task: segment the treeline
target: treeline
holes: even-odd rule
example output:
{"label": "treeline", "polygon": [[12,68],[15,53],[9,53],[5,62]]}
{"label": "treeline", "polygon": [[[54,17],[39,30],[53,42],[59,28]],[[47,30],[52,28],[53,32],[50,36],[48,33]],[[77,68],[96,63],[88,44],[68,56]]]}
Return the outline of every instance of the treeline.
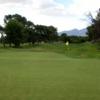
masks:
{"label": "treeline", "polygon": [[57,30],[58,29],[53,26],[37,25],[36,26],[33,22],[29,21],[24,17],[20,15],[16,14],[13,15],[6,15],[4,19],[4,27],[2,26],[0,26],[1,40],[0,40],[1,42],[4,46],[5,48],[5,44],[9,44],[10,48],[12,46],[16,47],[20,47],[20,44],[27,43],[34,44],[36,42],[43,42],[41,41],[47,42],[56,41],[58,37]]}
{"label": "treeline", "polygon": [[10,15],[6,15],[4,18],[4,26],[1,26],[0,24],[0,30],[1,36],[0,41],[3,45],[5,48],[6,44],[9,44],[10,47],[14,46],[15,47],[20,47],[20,44],[28,43],[34,45],[35,43],[46,42],[55,42],[60,41],[66,43],[64,42],[69,41],[71,43],[80,43],[88,41],[98,42],[99,41],[100,43],[100,8],[97,13],[97,15],[94,19],[92,16],[92,14],[89,14],[89,17],[91,21],[92,22],[90,26],[87,27],[88,32],[87,33],[87,37],[75,36],[66,36],[68,35],[64,33],[59,36],[57,30],[57,28],[53,26],[37,25],[36,25],[32,22],[28,20],[24,17],[18,14]]}
{"label": "treeline", "polygon": [[32,22],[28,20],[24,17],[18,14],[13,14],[15,15],[6,15],[4,18],[4,27],[2,26],[0,26],[0,30],[1,36],[0,41],[3,45],[5,48],[6,44],[9,44],[10,47],[14,46],[15,47],[20,47],[20,44],[28,43],[34,45],[35,43],[48,42],[53,42],[57,41],[64,42],[69,41],[71,43],[81,43],[87,41],[87,38],[85,37],[71,36],[67,36],[67,34],[63,34],[60,36],[58,35],[57,28],[56,28],[53,26],[37,25],[36,25]]}
{"label": "treeline", "polygon": [[65,33],[62,33],[60,36],[60,41],[64,42],[64,44],[67,40],[68,41],[71,43],[82,43],[88,41],[88,36],[69,36]]}

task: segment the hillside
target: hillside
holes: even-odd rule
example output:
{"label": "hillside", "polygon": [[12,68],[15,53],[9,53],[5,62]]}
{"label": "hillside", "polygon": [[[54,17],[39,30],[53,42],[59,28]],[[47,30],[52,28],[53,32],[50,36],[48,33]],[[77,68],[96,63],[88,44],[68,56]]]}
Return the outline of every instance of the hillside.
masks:
{"label": "hillside", "polygon": [[59,32],[59,34],[65,33],[69,36],[73,36],[71,35],[78,36],[86,36],[87,29],[85,28],[80,30],[76,29],[71,29],[73,30]]}

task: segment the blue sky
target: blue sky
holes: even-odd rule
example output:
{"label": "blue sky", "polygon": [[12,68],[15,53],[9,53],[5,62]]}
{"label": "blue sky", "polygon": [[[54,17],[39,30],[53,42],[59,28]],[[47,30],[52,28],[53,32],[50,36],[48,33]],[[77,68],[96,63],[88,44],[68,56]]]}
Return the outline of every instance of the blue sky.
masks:
{"label": "blue sky", "polygon": [[95,15],[97,10],[99,9],[100,5],[100,0],[0,0],[0,24],[4,25],[3,24],[3,20],[5,15],[9,14],[13,14],[17,13],[22,15],[23,16],[24,16],[29,20],[33,21],[35,25],[36,24],[48,25],[52,25],[56,27],[57,27],[58,31],[61,31],[73,29],[75,28],[80,29],[87,27],[89,24],[86,17],[87,13],[90,12],[94,15]]}
{"label": "blue sky", "polygon": [[74,0],[54,0],[56,1],[66,6],[66,5],[70,5],[73,1]]}

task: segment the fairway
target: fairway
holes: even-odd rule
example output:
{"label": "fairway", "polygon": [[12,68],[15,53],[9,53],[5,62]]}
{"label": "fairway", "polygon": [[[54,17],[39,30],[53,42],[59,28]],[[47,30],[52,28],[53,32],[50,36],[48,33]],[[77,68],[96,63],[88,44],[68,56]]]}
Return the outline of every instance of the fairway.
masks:
{"label": "fairway", "polygon": [[28,51],[20,50],[2,50],[0,53],[0,100],[100,100],[100,59],[86,58],[81,59],[75,58],[71,58],[61,54],[50,52],[40,51],[42,52],[37,51],[27,50]]}

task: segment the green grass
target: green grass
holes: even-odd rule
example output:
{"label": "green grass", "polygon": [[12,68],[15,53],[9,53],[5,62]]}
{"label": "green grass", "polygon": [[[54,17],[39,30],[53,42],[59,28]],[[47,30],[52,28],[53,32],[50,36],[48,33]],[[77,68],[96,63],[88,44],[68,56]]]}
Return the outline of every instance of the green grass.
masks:
{"label": "green grass", "polygon": [[100,58],[100,45],[88,43],[75,44],[71,44],[68,46],[64,45],[66,44],[57,43],[55,44],[44,44],[40,45],[41,48],[48,51],[53,52],[60,53],[66,55],[67,57],[78,58]]}
{"label": "green grass", "polygon": [[[63,45],[54,44],[54,45],[43,44],[38,47],[32,48],[25,48],[21,49],[7,48],[5,49],[1,48],[0,51],[0,100],[100,100],[100,65],[99,52],[94,46],[89,44],[88,48],[85,48],[88,46],[85,44],[81,44],[84,46],[78,45],[73,45],[75,44],[70,45],[69,50],[65,50],[68,48]],[[82,49],[86,56],[80,56]],[[88,54],[90,49],[94,51],[90,51],[90,55]],[[91,53],[94,52],[95,54]],[[84,51],[83,48],[85,49]]]}
{"label": "green grass", "polygon": [[[0,100],[100,100],[100,60],[96,58],[95,59],[87,58],[80,59],[76,58],[75,57],[76,54],[70,57],[67,57],[68,54],[65,52],[63,53],[64,50],[58,49],[59,47],[57,44],[55,49],[53,46],[55,45],[52,45],[47,48],[47,44],[35,48],[27,49],[16,49],[12,48],[12,49],[9,48],[0,50]],[[74,48],[75,51],[71,51],[69,52],[76,53],[75,49],[77,45],[73,45],[70,47]],[[60,47],[62,48],[64,47],[62,46]]]}

